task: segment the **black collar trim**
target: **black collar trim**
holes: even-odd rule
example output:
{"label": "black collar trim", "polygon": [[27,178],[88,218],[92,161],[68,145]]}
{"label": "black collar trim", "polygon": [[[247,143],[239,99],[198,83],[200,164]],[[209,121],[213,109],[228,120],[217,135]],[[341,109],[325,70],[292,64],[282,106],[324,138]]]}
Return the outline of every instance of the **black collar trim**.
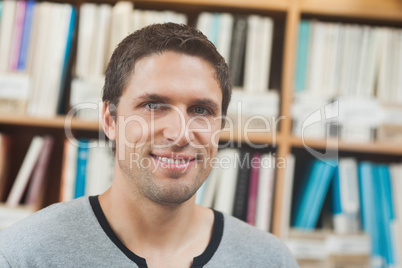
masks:
{"label": "black collar trim", "polygon": [[[104,231],[114,244],[130,259],[137,264],[139,268],[146,268],[148,267],[145,259],[137,255],[126,247],[117,236],[112,229],[109,224],[103,212],[99,202],[98,196],[90,196],[89,201],[93,211],[99,223]],[[207,247],[203,253],[193,259],[193,263],[191,268],[200,268],[210,261],[213,256],[217,250],[221,241],[223,233],[223,228],[224,218],[222,213],[217,211],[213,210],[214,214],[214,224],[211,239]]]}

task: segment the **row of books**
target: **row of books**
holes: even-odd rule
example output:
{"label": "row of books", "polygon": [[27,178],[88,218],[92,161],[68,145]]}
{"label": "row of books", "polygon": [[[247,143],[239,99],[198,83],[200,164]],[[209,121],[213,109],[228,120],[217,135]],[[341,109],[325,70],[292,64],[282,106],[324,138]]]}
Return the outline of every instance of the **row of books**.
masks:
{"label": "row of books", "polygon": [[69,69],[68,65],[76,18],[76,12],[74,7],[68,4],[44,2],[4,0],[0,4],[1,17],[0,24],[0,89],[1,111],[11,113],[27,113],[31,115],[48,117],[53,116],[62,108],[65,97],[65,89],[63,81],[67,75]]}
{"label": "row of books", "polygon": [[[295,179],[294,184],[298,183],[294,190],[291,214],[291,227],[309,232],[314,231],[322,214],[321,223],[323,228],[331,226],[336,234],[356,234],[363,232],[370,236],[371,257],[373,262],[380,265],[375,267],[394,267],[401,264],[402,240],[402,164],[378,164],[370,162],[359,162],[353,158],[340,158],[338,163],[333,160],[322,161],[317,159],[299,167],[298,174],[302,174],[300,178]],[[329,206],[330,210],[324,210],[325,204]]]}
{"label": "row of books", "polygon": [[9,207],[16,207],[22,204],[34,208],[40,206],[41,197],[44,193],[43,190],[46,183],[46,176],[53,150],[54,139],[50,136],[35,136],[32,140],[22,162],[17,174],[15,178],[9,178],[9,164],[7,160],[12,149],[12,140],[10,136],[1,133],[0,138],[0,202],[4,202]]}
{"label": "row of books", "polygon": [[234,87],[242,87],[246,91],[252,93],[263,93],[269,90],[269,78],[271,62],[272,46],[274,30],[274,23],[272,18],[255,15],[241,16],[234,16],[228,13],[216,13],[204,12],[200,14],[197,23],[197,28],[201,30],[216,47],[229,65]]}
{"label": "row of books", "polygon": [[[117,2],[115,6],[104,4],[98,5],[91,3],[84,3],[80,9],[79,25],[78,38],[78,44],[75,75],[71,85],[71,96],[70,103],[71,107],[77,107],[77,116],[84,119],[93,120],[98,120],[98,114],[97,110],[79,109],[81,103],[99,103],[103,81],[103,77],[106,63],[117,44],[129,33],[153,23],[168,22],[187,23],[186,15],[169,11],[147,11],[135,9],[131,2]],[[240,90],[235,91],[244,99],[243,111],[248,114],[256,114],[266,116],[276,115],[279,110],[279,100],[277,91],[268,94],[273,32],[273,22],[271,18],[254,15],[244,16],[237,16],[227,13],[216,13],[202,12],[199,16],[196,25],[216,47],[229,64],[234,86],[247,92],[258,95],[252,100],[244,98]],[[270,108],[265,105],[254,105],[259,101],[269,100]],[[261,107],[255,111],[251,107]]]}
{"label": "row of books", "polygon": [[[142,10],[135,8],[133,2],[123,1],[119,1],[114,6],[107,4],[83,3],[80,8],[80,13],[78,21],[79,26],[77,48],[77,53],[71,86],[70,105],[76,113],[76,117],[87,120],[99,121],[99,104],[101,101],[101,92],[103,87],[105,70],[110,57],[120,41],[122,41],[128,34],[146,26],[156,23],[173,22],[183,24],[187,24],[187,16],[181,13],[170,11],[164,11]],[[97,104],[96,109],[84,109],[88,107],[82,107],[83,103]]]}
{"label": "row of books", "polygon": [[402,67],[402,61],[401,30],[393,28],[322,22],[318,21],[302,20],[299,27],[298,45],[295,86],[295,92],[307,91],[313,95],[322,95],[331,98],[341,96],[350,96],[362,98],[378,97],[382,101],[388,103],[402,103],[402,80],[399,74]]}
{"label": "row of books", "polygon": [[[337,135],[340,139],[348,141],[370,142],[375,140],[384,141],[400,141],[400,129],[402,121],[397,119],[402,115],[402,80],[399,74],[402,69],[401,30],[395,28],[322,22],[313,20],[301,20],[299,30],[294,88],[295,96],[292,107],[292,115],[294,120],[293,133],[297,136],[304,136],[310,138],[325,138],[328,132],[327,127],[328,123],[327,116],[323,110],[333,104],[337,106],[336,112],[332,112],[331,118],[339,124]],[[307,128],[306,121],[313,120],[314,114],[320,111],[312,125]]]}
{"label": "row of books", "polygon": [[217,159],[210,175],[197,193],[196,202],[201,205],[213,208],[238,218],[265,231],[270,231],[271,227],[274,189],[275,185],[275,167],[276,163],[274,155],[269,153],[264,154],[254,153],[232,148],[227,148],[218,151]]}
{"label": "row of books", "polygon": [[114,170],[114,156],[112,150],[107,145],[106,141],[81,139],[82,140],[75,141],[65,140],[63,164],[60,201],[68,201],[83,196],[99,195],[108,189],[112,185]]}

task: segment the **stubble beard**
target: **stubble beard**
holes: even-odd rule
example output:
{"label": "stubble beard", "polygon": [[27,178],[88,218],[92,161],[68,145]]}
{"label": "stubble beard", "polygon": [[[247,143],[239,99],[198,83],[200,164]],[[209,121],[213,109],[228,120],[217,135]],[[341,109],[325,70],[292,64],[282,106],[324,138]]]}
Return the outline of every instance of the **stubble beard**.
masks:
{"label": "stubble beard", "polygon": [[152,167],[130,167],[126,161],[122,161],[118,160],[119,166],[126,176],[133,188],[133,194],[138,194],[155,203],[164,206],[168,206],[170,207],[182,204],[190,199],[195,194],[206,178],[207,173],[204,167],[198,163],[194,163],[200,166],[195,178],[190,181],[186,177],[186,181],[180,179],[181,176],[187,176],[190,174],[179,174],[175,173],[169,174],[169,179],[164,178],[163,180],[156,175]]}

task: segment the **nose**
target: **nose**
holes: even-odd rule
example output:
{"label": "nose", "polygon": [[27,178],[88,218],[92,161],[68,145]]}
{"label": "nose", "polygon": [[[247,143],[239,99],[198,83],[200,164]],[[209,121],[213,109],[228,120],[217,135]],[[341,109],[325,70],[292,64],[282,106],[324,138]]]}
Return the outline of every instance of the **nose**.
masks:
{"label": "nose", "polygon": [[165,126],[163,130],[163,136],[170,144],[180,146],[178,147],[183,147],[187,145],[194,140],[194,134],[192,129],[190,129],[188,124],[189,118],[187,113],[178,108],[172,109],[169,113],[168,118],[166,118]]}

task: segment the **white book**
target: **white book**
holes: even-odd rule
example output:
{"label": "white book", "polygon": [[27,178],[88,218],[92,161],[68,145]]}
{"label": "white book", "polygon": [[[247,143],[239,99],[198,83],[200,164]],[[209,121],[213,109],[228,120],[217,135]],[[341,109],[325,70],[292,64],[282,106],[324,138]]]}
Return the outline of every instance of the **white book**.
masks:
{"label": "white book", "polygon": [[64,149],[63,166],[62,171],[61,192],[60,200],[61,202],[68,201],[72,200],[74,198],[75,190],[75,186],[77,167],[77,161],[78,147],[72,143],[68,140],[65,141]]}
{"label": "white book", "polygon": [[34,5],[31,30],[27,57],[26,68],[27,73],[32,76],[34,72],[33,65],[34,65],[34,61],[35,51],[37,50],[36,46],[38,41],[37,41],[39,33],[39,27],[41,19],[40,17],[41,15],[41,3],[38,3]]}
{"label": "white book", "polygon": [[[204,191],[203,198],[201,204],[202,206],[210,208],[214,206],[213,205],[217,190],[218,186],[218,182],[222,170],[217,166],[216,166],[214,167],[213,167],[207,179],[208,181],[208,185],[207,183],[206,188]],[[221,152],[218,152],[217,157],[218,160],[219,158],[219,153]]]}
{"label": "white book", "polygon": [[130,32],[130,19],[134,6],[133,2],[123,1],[118,1],[112,9],[111,28],[111,33],[109,47],[108,57],[110,57],[117,46]]}
{"label": "white book", "polygon": [[53,4],[52,16],[53,15],[51,28],[49,29],[50,33],[49,45],[50,47],[47,54],[48,59],[46,67],[46,71],[40,79],[42,79],[42,87],[40,90],[40,98],[38,99],[37,116],[52,117],[57,114],[57,108],[61,85],[61,81],[68,36],[72,10],[72,6],[68,4]]}
{"label": "white book", "polygon": [[221,14],[220,15],[220,20],[218,33],[217,48],[218,52],[220,53],[227,63],[229,62],[229,58],[231,45],[232,37],[233,24],[234,18],[233,20],[233,15],[228,13],[223,13]]}
{"label": "white book", "polygon": [[400,50],[399,37],[399,31],[401,30],[393,29],[391,33],[391,40],[390,63],[391,71],[389,74],[390,86],[388,90],[389,90],[389,95],[388,93],[390,103],[397,103],[398,97],[400,94],[398,86],[398,80],[401,75],[402,66],[399,66],[399,54],[402,53]]}
{"label": "white book", "polygon": [[333,221],[334,227],[335,232],[340,234],[347,233],[358,233],[360,228],[360,223],[359,219],[360,211],[360,204],[358,180],[357,168],[357,160],[354,158],[340,158],[338,167],[339,171],[339,184],[340,198],[341,208],[342,212],[338,214],[334,215]]}
{"label": "white book", "polygon": [[199,16],[197,22],[197,29],[200,30],[211,42],[211,33],[213,17],[213,14],[208,12],[202,12]]}
{"label": "white book", "polygon": [[[397,102],[398,104],[402,104],[402,77],[401,75],[397,75],[398,79],[397,86],[397,93],[398,91],[397,98]],[[402,66],[402,32],[400,29],[398,33],[399,37],[399,57],[398,62],[399,60],[399,70],[401,70]]]}
{"label": "white book", "polygon": [[12,42],[14,29],[14,25],[15,17],[16,13],[17,1],[13,0],[4,0],[2,10],[0,24],[0,72],[6,72],[10,64],[10,56],[12,48]]}
{"label": "white book", "polygon": [[45,76],[42,77],[43,81],[43,87],[41,90],[41,96],[39,99],[39,106],[36,114],[40,116],[51,117],[56,116],[57,112],[57,107],[60,93],[64,62],[69,32],[72,9],[72,6],[68,4],[54,4],[54,11],[53,26],[50,31],[51,39],[49,42],[52,46],[49,51],[49,61],[46,67],[47,72]]}
{"label": "white book", "polygon": [[257,199],[256,215],[256,219],[255,226],[263,231],[270,232],[272,214],[273,202],[275,179],[275,159],[270,153],[261,155],[261,161],[260,166]]}
{"label": "white book", "polygon": [[248,26],[247,31],[247,36],[245,57],[244,78],[244,90],[247,92],[254,92],[256,88],[256,81],[256,77],[258,73],[258,67],[260,56],[260,51],[257,51],[258,45],[261,40],[260,35],[261,17],[256,15],[250,15],[247,19]]}
{"label": "white book", "polygon": [[350,50],[348,55],[350,60],[349,62],[350,66],[349,67],[350,69],[348,85],[346,94],[349,96],[357,96],[357,85],[359,69],[363,66],[359,64],[362,59],[363,34],[363,28],[360,26],[355,26],[354,24],[352,28],[353,32],[351,35],[351,41]]}
{"label": "white book", "polygon": [[90,59],[89,72],[89,76],[97,78],[103,76],[105,72],[108,60],[107,55],[107,46],[109,38],[110,28],[111,15],[112,9],[110,5],[104,4],[100,4],[97,9],[96,24],[94,30],[92,42],[92,48],[90,51],[91,55]]}
{"label": "white book", "polygon": [[132,12],[130,19],[131,19],[130,28],[130,32],[134,32],[144,27],[145,25],[144,14],[143,10],[134,9]]}
{"label": "white book", "polygon": [[90,74],[90,66],[92,65],[92,61],[90,61],[95,59],[95,54],[91,60],[91,52],[92,53],[96,53],[94,52],[100,44],[95,42],[95,36],[104,34],[96,29],[96,27],[100,26],[97,20],[98,9],[99,9],[97,5],[93,3],[83,3],[80,8],[79,24],[78,33],[77,56],[75,70],[75,76],[82,78],[88,78]]}
{"label": "white book", "polygon": [[394,255],[396,258],[396,262],[398,265],[402,265],[402,255],[399,253],[402,253],[402,164],[392,164],[390,168],[391,174],[391,186],[393,200],[392,200],[394,207],[394,215],[395,221],[394,219],[395,224],[394,228],[395,239],[394,237],[395,245],[395,252],[398,253]]}
{"label": "white book", "polygon": [[351,68],[353,65],[352,63],[353,55],[351,55],[352,48],[351,50],[353,39],[354,31],[353,26],[349,25],[345,25],[347,26],[344,26],[344,35],[342,47],[342,61],[340,69],[341,75],[339,79],[340,79],[339,90],[339,95],[344,96],[351,96],[347,93],[351,92],[349,90],[349,86],[351,78],[352,71]]}
{"label": "white book", "polygon": [[32,75],[34,79],[31,96],[28,107],[28,114],[33,116],[37,114],[38,104],[40,96],[40,92],[45,87],[42,85],[43,81],[42,77],[46,75],[46,66],[49,66],[47,61],[50,48],[49,44],[50,35],[49,31],[51,22],[52,12],[52,8],[53,4],[48,2],[43,2],[41,3],[37,3],[36,5],[38,9],[35,15],[34,20],[38,19],[37,24],[37,33],[34,38],[35,44],[32,53],[32,61],[31,65]]}
{"label": "white book", "polygon": [[9,195],[6,201],[6,204],[11,207],[17,206],[19,203],[29,182],[30,176],[33,170],[43,146],[44,140],[41,136],[35,136],[32,141],[25,156],[16,178],[14,182]]}
{"label": "white book", "polygon": [[324,72],[324,76],[322,82],[323,83],[321,87],[325,95],[331,98],[336,97],[336,74],[339,70],[337,65],[340,57],[338,48],[339,42],[340,25],[337,23],[331,23],[326,25],[325,53],[324,51],[326,65]]}
{"label": "white book", "polygon": [[268,17],[263,17],[261,23],[261,41],[259,46],[258,51],[261,51],[260,58],[260,66],[258,67],[259,75],[255,78],[259,81],[256,89],[262,93],[267,92],[269,88],[270,74],[271,57],[272,53],[273,31],[274,31],[273,26],[273,20]]}
{"label": "white book", "polygon": [[309,67],[307,77],[307,89],[311,94],[316,95],[323,95],[324,91],[322,87],[323,83],[322,81],[325,73],[326,62],[324,62],[325,56],[325,41],[327,28],[325,23],[315,21],[311,23],[311,51],[312,51],[311,56],[309,60]]}
{"label": "white book", "polygon": [[281,222],[282,224],[279,237],[284,240],[288,239],[289,237],[290,220],[293,191],[293,187],[295,163],[295,159],[294,155],[290,154],[286,158],[286,169],[284,179],[283,187],[284,191],[282,195],[282,201]]}
{"label": "white book", "polygon": [[101,194],[107,190],[111,186],[112,182],[113,174],[113,158],[108,155],[111,154],[111,149],[97,146],[89,149],[88,161],[87,166],[87,176],[85,188],[85,195],[96,195]]}
{"label": "white book", "polygon": [[[236,162],[236,154],[239,153],[237,149],[230,148],[226,148],[222,150],[221,159],[221,163],[220,167],[222,170],[218,179],[218,183],[219,185],[216,194],[216,198],[214,206],[214,209],[230,215],[232,215],[233,211],[233,207],[237,180],[238,166]],[[228,164],[222,164],[226,162]]]}

